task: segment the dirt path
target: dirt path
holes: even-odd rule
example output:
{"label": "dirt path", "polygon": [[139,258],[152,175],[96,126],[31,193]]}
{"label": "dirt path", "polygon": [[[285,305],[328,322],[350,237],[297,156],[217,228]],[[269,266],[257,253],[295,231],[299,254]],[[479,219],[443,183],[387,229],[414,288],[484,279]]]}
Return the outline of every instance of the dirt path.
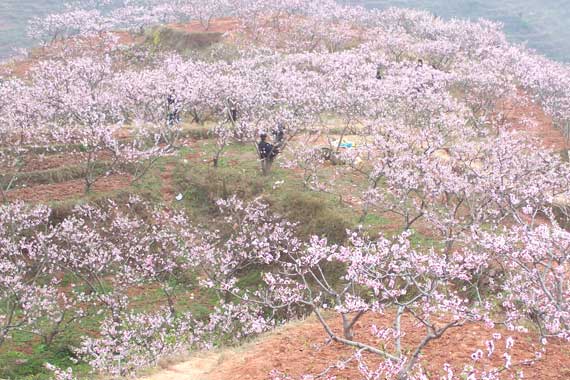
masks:
{"label": "dirt path", "polygon": [[140,378],[140,380],[212,380],[213,378],[211,374],[223,359],[223,354],[218,351],[213,351],[211,352],[199,353],[180,363],[176,364],[162,364],[160,369],[153,373]]}
{"label": "dirt path", "polygon": [[166,203],[171,203],[175,198],[173,180],[172,181],[174,171],[177,163],[170,162],[165,165],[164,169],[160,175],[162,188],[161,186],[161,192],[163,199]]}
{"label": "dirt path", "polygon": [[[238,348],[199,354],[178,364],[164,365],[153,374],[139,378],[144,380],[268,380],[270,371],[276,369],[292,376],[296,379],[305,374],[318,375],[332,364],[350,358],[353,353],[352,349],[341,344],[327,342],[324,330],[316,320],[311,318],[302,322],[293,322],[261,337],[255,341]],[[498,354],[490,359],[484,359],[478,365],[487,369],[490,365],[499,367],[503,364],[502,351],[507,337],[512,336],[516,343],[510,352],[514,365],[513,369],[503,373],[501,379],[510,379],[517,371],[523,369],[525,378],[537,380],[568,380],[570,376],[570,350],[566,344],[560,341],[550,340],[542,360],[530,366],[521,366],[516,364],[534,357],[534,352],[541,350],[536,335],[509,331],[505,329],[489,330],[481,324],[469,324],[463,327],[449,331],[444,337],[429,344],[426,348],[421,361],[432,378],[438,378],[445,363],[462,368],[464,364],[472,364],[471,354],[478,349],[485,350],[485,340],[490,339],[493,332],[501,331],[502,339],[497,342]],[[364,317],[357,325],[356,338],[376,346],[383,344],[378,339],[370,336],[369,332],[372,325],[389,326],[391,322],[390,316],[368,316]],[[405,332],[404,345],[410,347],[420,341],[424,332],[408,317],[403,317],[403,328]],[[335,375],[339,379],[360,379],[355,362],[351,362],[344,370],[333,370],[329,375]],[[373,368],[379,361],[378,356],[366,355],[366,360]],[[332,328],[340,332],[341,326],[337,318],[330,319]]]}

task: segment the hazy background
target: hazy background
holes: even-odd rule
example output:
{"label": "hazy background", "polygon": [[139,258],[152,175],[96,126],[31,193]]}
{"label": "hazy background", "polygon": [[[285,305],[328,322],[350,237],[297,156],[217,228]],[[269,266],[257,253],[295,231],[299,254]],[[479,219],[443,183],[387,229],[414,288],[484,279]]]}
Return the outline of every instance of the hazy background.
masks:
{"label": "hazy background", "polygon": [[[345,0],[344,3],[361,4],[371,7],[385,8],[391,6],[405,7],[426,9],[444,18],[449,18],[453,17],[474,19],[485,18],[502,22],[505,26],[505,30],[510,40],[518,42],[527,42],[528,46],[556,60],[570,62],[570,28],[568,24],[570,17],[570,0]],[[26,28],[27,20],[35,16],[40,16],[63,9],[64,0],[0,0],[0,59],[6,58],[12,54],[14,48],[23,47],[29,47],[31,43],[26,36]]]}

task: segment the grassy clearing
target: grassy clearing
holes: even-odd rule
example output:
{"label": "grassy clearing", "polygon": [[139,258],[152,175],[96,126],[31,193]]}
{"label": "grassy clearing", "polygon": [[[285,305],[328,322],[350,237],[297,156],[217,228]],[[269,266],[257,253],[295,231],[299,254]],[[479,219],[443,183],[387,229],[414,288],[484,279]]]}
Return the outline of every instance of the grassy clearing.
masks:
{"label": "grassy clearing", "polygon": [[223,40],[223,33],[217,32],[189,32],[166,26],[160,26],[153,29],[147,33],[145,43],[155,49],[165,50],[169,51],[173,50],[178,52],[181,54],[189,54],[198,49],[205,49]]}

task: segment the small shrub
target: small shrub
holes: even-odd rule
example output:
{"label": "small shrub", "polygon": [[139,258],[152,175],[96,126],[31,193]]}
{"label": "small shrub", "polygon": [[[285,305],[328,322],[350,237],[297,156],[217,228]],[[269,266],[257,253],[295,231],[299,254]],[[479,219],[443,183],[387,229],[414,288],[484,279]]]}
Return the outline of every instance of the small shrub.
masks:
{"label": "small shrub", "polygon": [[311,235],[325,236],[331,243],[341,243],[347,238],[347,230],[354,228],[351,211],[324,199],[322,194],[303,192],[291,192],[284,194],[283,198],[275,206],[283,216],[292,221],[300,223],[298,227],[301,235],[307,237]]}
{"label": "small shrub", "polygon": [[229,167],[221,167],[217,168],[200,166],[194,166],[187,169],[182,166],[178,166],[175,172],[174,178],[177,178],[176,183],[177,191],[187,194],[187,199],[195,205],[202,205],[207,204],[210,208],[214,209],[215,203],[218,199],[225,199],[231,196],[235,195],[241,199],[248,200],[254,198],[262,193],[264,185],[263,178]]}

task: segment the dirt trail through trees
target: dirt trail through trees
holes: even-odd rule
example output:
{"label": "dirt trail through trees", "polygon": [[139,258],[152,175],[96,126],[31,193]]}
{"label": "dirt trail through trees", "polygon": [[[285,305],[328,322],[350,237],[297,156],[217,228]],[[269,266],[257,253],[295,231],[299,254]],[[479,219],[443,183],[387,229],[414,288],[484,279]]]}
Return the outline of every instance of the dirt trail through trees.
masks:
{"label": "dirt trail through trees", "polygon": [[216,367],[218,367],[223,356],[221,352],[216,351],[197,354],[189,359],[177,364],[162,364],[161,369],[153,374],[139,378],[141,380],[213,380],[212,373]]}
{"label": "dirt trail through trees", "polygon": [[[164,365],[153,374],[139,378],[144,380],[267,380],[271,370],[275,369],[297,378],[304,374],[319,374],[335,363],[350,358],[354,351],[350,348],[339,343],[327,343],[325,331],[315,319],[311,318],[302,322],[293,322],[237,349],[200,353],[178,364]],[[513,369],[505,372],[505,379],[519,370],[523,370],[526,378],[537,380],[567,380],[570,376],[570,365],[567,360],[570,354],[563,342],[551,340],[542,359],[533,365],[519,365],[522,361],[534,358],[534,352],[529,351],[529,346],[540,351],[540,345],[535,335],[508,331],[504,329],[499,329],[503,336],[497,345],[504,345],[507,337],[513,336],[515,343],[512,353],[513,359]],[[441,339],[430,343],[426,348],[422,362],[431,376],[438,378],[445,363],[461,367],[472,363],[471,354],[478,349],[484,350],[485,339],[491,339],[491,333],[498,330],[488,330],[481,324],[471,324],[452,330]],[[367,316],[358,323],[356,333],[362,338],[368,335],[369,330],[373,325],[384,326],[391,319],[387,316]],[[403,317],[403,323],[406,333],[405,344],[419,340],[424,332],[420,327],[413,325],[411,318]],[[354,360],[345,370],[333,370],[328,374],[336,375],[338,379],[360,379]],[[493,365],[500,367],[503,359],[500,355],[490,359],[484,359],[479,365],[486,367]],[[365,355],[367,361],[373,368],[379,361],[378,357],[371,355]],[[338,318],[330,321],[334,330],[342,329]],[[378,339],[367,343],[379,345]]]}

